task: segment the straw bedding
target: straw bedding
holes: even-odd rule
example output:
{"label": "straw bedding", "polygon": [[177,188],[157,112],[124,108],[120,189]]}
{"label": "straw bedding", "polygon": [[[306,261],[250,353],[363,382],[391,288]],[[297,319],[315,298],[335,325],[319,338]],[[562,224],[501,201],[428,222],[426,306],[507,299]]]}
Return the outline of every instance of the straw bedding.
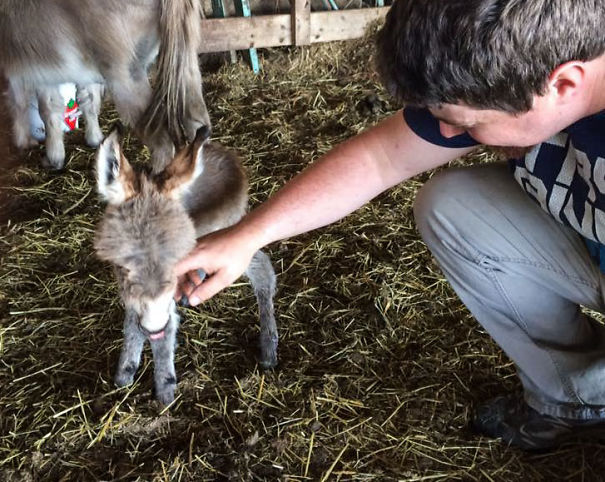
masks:
{"label": "straw bedding", "polygon": [[[388,191],[352,215],[332,226],[272,245],[268,248],[279,277],[276,307],[281,336],[278,369],[264,373],[256,366],[257,314],[253,292],[243,279],[199,309],[186,309],[177,353],[178,399],[168,410],[153,402],[151,353],[147,349],[134,386],[117,390],[111,382],[120,348],[122,312],[110,267],[96,258],[92,248],[93,233],[103,208],[96,195],[91,169],[94,151],[84,146],[82,132],[67,136],[69,157],[65,173],[51,173],[40,168],[41,149],[18,155],[16,164],[5,161],[2,175],[0,249],[0,481],[75,480],[203,481],[208,480],[343,480],[417,481],[432,480],[601,480],[605,451],[598,444],[570,445],[548,454],[523,454],[496,441],[476,437],[466,428],[472,406],[490,396],[519,389],[511,363],[476,323],[451,290],[415,230],[411,209],[415,192],[431,173]],[[262,72],[256,77],[243,62],[205,71],[204,88],[214,126],[213,139],[240,152],[251,179],[250,195],[254,206],[266,199],[286,181],[335,144],[364,129],[399,108],[382,89],[371,68],[371,38],[354,42],[261,51]],[[149,154],[134,137],[127,137],[125,148],[130,159],[144,164]],[[494,155],[484,151],[455,163],[488,162]],[[103,125],[106,131],[117,116],[109,102],[104,108]]]}

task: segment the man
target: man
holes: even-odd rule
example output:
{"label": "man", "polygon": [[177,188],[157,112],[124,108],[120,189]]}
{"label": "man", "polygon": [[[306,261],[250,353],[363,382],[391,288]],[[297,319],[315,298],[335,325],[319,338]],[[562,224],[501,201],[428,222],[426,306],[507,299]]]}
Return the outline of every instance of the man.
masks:
{"label": "man", "polygon": [[378,40],[378,67],[388,88],[408,107],[334,149],[287,184],[278,193],[230,229],[205,237],[177,269],[181,274],[201,267],[211,276],[203,284],[190,272],[195,289],[181,285],[193,304],[203,302],[238,278],[261,246],[335,222],[390,187],[424,171],[440,166],[475,149],[478,144],[533,149],[508,164],[496,163],[441,171],[420,190],[415,205],[415,217],[421,234],[460,298],[516,365],[524,390],[524,401],[505,396],[490,400],[478,409],[472,424],[480,432],[525,449],[542,449],[554,446],[572,437],[605,432],[605,328],[581,312],[580,305],[604,311],[605,236],[605,1],[597,0],[395,0]]}

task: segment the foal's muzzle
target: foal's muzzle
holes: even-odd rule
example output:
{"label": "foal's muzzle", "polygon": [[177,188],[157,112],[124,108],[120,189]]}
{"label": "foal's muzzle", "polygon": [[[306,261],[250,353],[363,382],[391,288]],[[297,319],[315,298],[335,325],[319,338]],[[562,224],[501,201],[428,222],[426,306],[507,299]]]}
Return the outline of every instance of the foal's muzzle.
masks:
{"label": "foal's muzzle", "polygon": [[154,341],[160,340],[164,338],[165,334],[165,331],[168,324],[169,319],[163,328],[159,330],[154,331],[150,331],[145,328],[139,323],[138,326],[141,331],[149,340]]}

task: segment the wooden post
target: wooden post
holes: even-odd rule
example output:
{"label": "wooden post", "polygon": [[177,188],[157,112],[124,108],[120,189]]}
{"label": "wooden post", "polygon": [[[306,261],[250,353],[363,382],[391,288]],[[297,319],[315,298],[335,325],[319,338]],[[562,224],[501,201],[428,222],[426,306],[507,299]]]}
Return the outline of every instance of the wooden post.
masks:
{"label": "wooden post", "polygon": [[[211,5],[212,3],[213,16],[216,18],[226,18],[226,13],[225,8],[223,0],[212,0]],[[231,63],[235,63],[237,60],[237,55],[235,50],[229,50],[230,57]]]}
{"label": "wooden post", "polygon": [[310,6],[310,0],[292,0],[292,29],[293,35],[292,44],[296,46],[303,45],[307,45],[311,43],[311,24],[310,17],[311,13]]}
{"label": "wooden post", "polygon": [[[236,12],[241,16],[246,17],[250,17],[251,15],[249,0],[235,0],[235,4]],[[254,73],[257,74],[259,70],[258,58],[256,48],[248,48],[248,55],[251,66]]]}

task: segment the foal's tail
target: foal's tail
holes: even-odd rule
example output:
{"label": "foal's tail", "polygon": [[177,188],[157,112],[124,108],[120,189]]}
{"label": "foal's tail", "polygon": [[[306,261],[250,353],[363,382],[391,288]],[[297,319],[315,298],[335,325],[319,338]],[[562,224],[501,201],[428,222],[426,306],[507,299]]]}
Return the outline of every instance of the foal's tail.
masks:
{"label": "foal's tail", "polygon": [[147,137],[152,136],[162,129],[167,129],[170,136],[176,147],[180,148],[186,141],[192,140],[198,127],[205,124],[209,125],[208,115],[202,94],[202,80],[198,62],[198,53],[201,37],[201,0],[160,0],[160,47],[157,62],[157,77],[154,83],[152,101],[143,116],[141,124]]}

